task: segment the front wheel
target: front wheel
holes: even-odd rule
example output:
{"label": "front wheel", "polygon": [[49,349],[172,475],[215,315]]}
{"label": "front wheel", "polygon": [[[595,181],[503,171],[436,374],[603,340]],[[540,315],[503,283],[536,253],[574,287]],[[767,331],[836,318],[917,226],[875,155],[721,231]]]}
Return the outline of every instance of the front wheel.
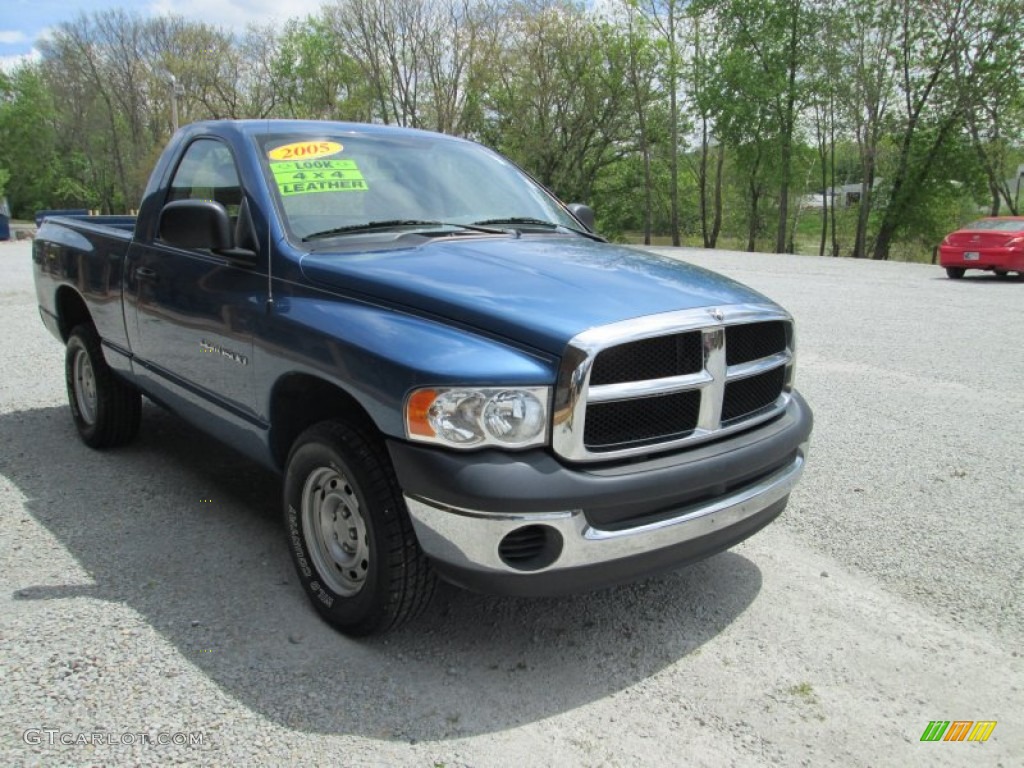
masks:
{"label": "front wheel", "polygon": [[392,629],[419,614],[432,598],[436,578],[417,541],[389,459],[382,444],[341,422],[333,421],[312,426],[299,437],[291,451],[286,470],[284,497],[286,534],[299,579],[317,610],[327,621],[348,635],[363,636]]}
{"label": "front wheel", "polygon": [[87,445],[98,449],[115,447],[129,443],[138,434],[141,412],[141,395],[134,386],[118,378],[108,366],[103,356],[98,334],[92,324],[80,324],[73,329],[67,341],[65,363],[66,383],[73,420],[81,438]]}
{"label": "front wheel", "polygon": [[965,272],[965,268],[953,267],[946,267],[946,273],[949,279],[960,279],[964,277]]}

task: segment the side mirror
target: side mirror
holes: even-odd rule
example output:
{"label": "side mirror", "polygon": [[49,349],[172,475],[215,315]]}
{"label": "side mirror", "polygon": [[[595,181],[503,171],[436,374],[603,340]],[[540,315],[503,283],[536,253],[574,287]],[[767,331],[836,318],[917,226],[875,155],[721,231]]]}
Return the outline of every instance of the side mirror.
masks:
{"label": "side mirror", "polygon": [[569,211],[574,215],[576,219],[580,221],[588,231],[595,232],[596,223],[595,214],[592,208],[584,204],[578,203],[573,203],[568,205]]}
{"label": "side mirror", "polygon": [[233,245],[231,226],[227,211],[223,205],[215,201],[188,199],[168,203],[161,211],[159,222],[159,236],[164,242],[180,248],[199,249],[208,249],[214,251],[231,249]]}

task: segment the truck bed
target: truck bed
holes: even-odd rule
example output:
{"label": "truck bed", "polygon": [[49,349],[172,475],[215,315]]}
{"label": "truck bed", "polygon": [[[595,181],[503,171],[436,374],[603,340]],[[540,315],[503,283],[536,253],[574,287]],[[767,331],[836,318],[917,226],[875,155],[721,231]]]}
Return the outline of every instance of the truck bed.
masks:
{"label": "truck bed", "polygon": [[130,237],[135,229],[137,217],[126,215],[105,215],[101,216],[79,215],[61,215],[57,216],[47,216],[42,220],[43,224],[50,222],[59,223],[79,231],[109,232],[119,237],[123,237],[125,232]]}
{"label": "truck bed", "polygon": [[[123,264],[134,234],[136,216],[73,216],[45,217],[35,240],[33,250],[39,306],[44,323],[51,332],[63,341],[75,321],[66,318],[79,316],[57,303],[76,295],[91,308],[90,318],[103,341],[125,350],[129,349],[121,306]],[[63,313],[66,322],[62,327],[58,319]]]}

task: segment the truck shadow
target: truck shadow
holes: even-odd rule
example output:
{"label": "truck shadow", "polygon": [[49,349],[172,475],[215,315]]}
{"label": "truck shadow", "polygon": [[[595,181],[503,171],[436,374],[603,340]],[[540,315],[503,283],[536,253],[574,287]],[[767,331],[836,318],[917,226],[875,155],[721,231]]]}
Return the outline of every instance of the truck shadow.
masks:
{"label": "truck shadow", "polygon": [[243,706],[289,728],[318,733],[344,733],[399,740],[441,740],[512,728],[567,711],[627,689],[692,653],[731,624],[757,596],[762,578],[755,564],[735,553],[722,554],[679,572],[627,586],[574,597],[531,600],[479,596],[444,586],[423,618],[386,637],[354,642],[319,621],[294,578],[279,519],[280,479],[147,403],[139,441],[111,454],[92,451],[77,441],[65,406],[0,414],[0,471],[25,495],[24,509],[50,532],[90,576],[93,584],[16,584],[15,601],[52,601],[56,611],[64,600],[87,599],[117,602],[135,612],[177,650],[182,670],[192,665]]}

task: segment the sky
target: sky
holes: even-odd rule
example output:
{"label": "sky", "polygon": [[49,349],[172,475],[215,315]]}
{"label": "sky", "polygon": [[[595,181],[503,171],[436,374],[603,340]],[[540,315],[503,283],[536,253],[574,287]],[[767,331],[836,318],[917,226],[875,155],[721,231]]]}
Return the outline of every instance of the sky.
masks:
{"label": "sky", "polygon": [[251,22],[263,24],[281,22],[291,17],[303,17],[315,12],[327,0],[186,0],[0,0],[0,69],[9,70],[25,57],[38,57],[36,42],[52,28],[65,21],[70,21],[84,13],[120,8],[145,16],[174,14],[233,29],[241,28]]}

